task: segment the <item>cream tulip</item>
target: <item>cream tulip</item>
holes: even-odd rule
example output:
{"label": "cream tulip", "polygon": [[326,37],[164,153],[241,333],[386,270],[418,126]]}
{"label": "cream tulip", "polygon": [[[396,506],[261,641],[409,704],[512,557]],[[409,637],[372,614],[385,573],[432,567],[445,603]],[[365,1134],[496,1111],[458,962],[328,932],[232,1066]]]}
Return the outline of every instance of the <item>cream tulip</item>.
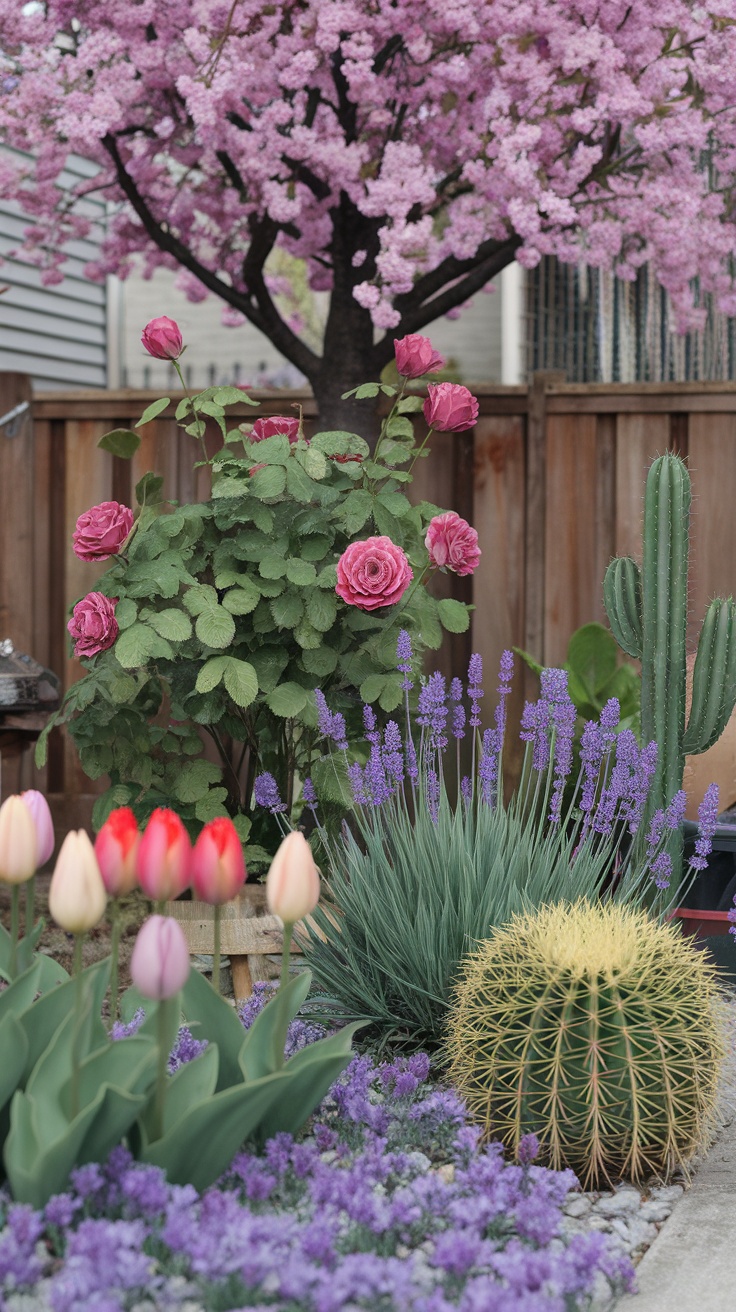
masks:
{"label": "cream tulip", "polygon": [[0,807],[0,880],[13,885],[24,883],[34,875],[37,867],[37,852],[38,842],[35,822],[29,808],[20,796],[10,795]]}
{"label": "cream tulip", "polygon": [[107,902],[107,895],[92,844],[86,832],[80,830],[67,833],[59,853],[49,889],[49,911],[56,922],[66,931],[78,935],[86,933],[97,925],[104,914]]}
{"label": "cream tulip", "polygon": [[292,831],[282,842],[277,851],[267,875],[266,884],[266,895],[269,909],[286,924],[293,924],[309,914],[316,907],[320,892],[320,882],[309,844],[300,831]]}

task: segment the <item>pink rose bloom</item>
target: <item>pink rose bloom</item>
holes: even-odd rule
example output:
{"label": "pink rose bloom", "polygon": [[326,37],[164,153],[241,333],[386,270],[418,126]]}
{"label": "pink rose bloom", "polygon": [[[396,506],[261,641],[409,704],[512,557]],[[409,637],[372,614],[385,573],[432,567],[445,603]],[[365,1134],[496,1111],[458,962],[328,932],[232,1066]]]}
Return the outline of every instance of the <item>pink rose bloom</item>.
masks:
{"label": "pink rose bloom", "polygon": [[173,360],[178,359],[184,349],[182,335],[177,323],[164,315],[149,322],[144,329],[141,338],[141,342],[148,354],[155,358]]}
{"label": "pink rose bloom", "polygon": [[299,420],[293,417],[271,416],[255,420],[250,436],[250,441],[257,442],[278,434],[286,435],[292,444],[297,442],[299,434]]}
{"label": "pink rose bloom", "polygon": [[78,558],[86,562],[103,561],[118,553],[133,527],[134,518],[132,510],[116,501],[106,501],[83,513],[77,520],[73,538],[73,549]]}
{"label": "pink rose bloom", "polygon": [[436,372],[444,367],[446,361],[433,347],[429,338],[419,334],[410,334],[401,339],[394,339],[396,365],[399,374],[408,379],[415,379],[427,374]]}
{"label": "pink rose bloom", "polygon": [[431,564],[437,568],[445,568],[461,576],[472,574],[479,564],[481,553],[479,548],[477,531],[455,512],[451,511],[434,517],[429,523],[425,541]]}
{"label": "pink rose bloom", "polygon": [[479,407],[477,400],[467,388],[458,384],[444,382],[428,385],[428,397],[423,406],[424,416],[429,426],[441,432],[459,432],[473,428],[477,420]]}
{"label": "pink rose bloom", "polygon": [[115,608],[118,598],[111,599],[99,592],[91,592],[74,606],[72,617],[66,626],[74,642],[74,656],[79,657],[91,657],[111,647],[117,638],[119,630],[115,617]]}
{"label": "pink rose bloom", "polygon": [[337,581],[336,592],[346,603],[367,611],[394,604],[401,598],[414,575],[404,551],[385,536],[375,536],[366,540],[354,543],[347,547],[337,563]]}

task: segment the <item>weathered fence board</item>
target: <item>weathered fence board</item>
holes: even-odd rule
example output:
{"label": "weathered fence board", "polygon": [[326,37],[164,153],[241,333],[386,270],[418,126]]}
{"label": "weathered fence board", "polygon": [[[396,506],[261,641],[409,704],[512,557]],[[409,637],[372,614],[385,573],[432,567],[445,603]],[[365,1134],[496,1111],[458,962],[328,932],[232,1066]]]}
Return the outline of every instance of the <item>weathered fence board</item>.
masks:
{"label": "weathered fence board", "polygon": [[[450,594],[474,602],[472,634],[450,638],[438,659],[445,673],[460,673],[470,651],[479,650],[485,661],[490,711],[499,656],[504,647],[518,645],[549,662],[563,660],[570,634],[580,623],[603,618],[602,580],[612,554],[640,554],[644,475],[653,456],[676,448],[689,460],[693,481],[691,640],[711,595],[732,593],[736,561],[736,384],[570,385],[549,374],[536,376],[529,387],[477,388],[481,415],[473,432],[433,437],[431,458],[418,462],[412,496],[453,508],[476,525],[484,557],[473,580],[440,575],[433,585],[440,596]],[[98,437],[113,427],[132,427],[155,391],[42,393],[33,399],[33,421],[11,438],[0,430],[0,632],[71,681],[80,668],[67,657],[65,626],[73,601],[93,587],[98,571],[74,558],[70,538],[79,512],[104,499],[131,501],[135,484],[149,468],[163,474],[165,495],[181,501],[207,496],[207,470],[192,471],[197,445],[175,427],[172,408],[142,430],[142,443],[131,463],[114,459],[97,448]],[[105,782],[89,783],[80,771],[72,749],[56,741],[44,779],[67,823],[85,824],[95,792]],[[317,423],[313,399],[298,392],[261,392],[259,413],[243,405],[242,420],[257,414],[292,413],[294,404],[303,404],[308,433]],[[0,375],[0,415],[28,393],[28,382],[18,375]],[[21,778],[11,762],[3,781],[3,795]],[[525,688],[519,679],[509,719],[516,720]]]}

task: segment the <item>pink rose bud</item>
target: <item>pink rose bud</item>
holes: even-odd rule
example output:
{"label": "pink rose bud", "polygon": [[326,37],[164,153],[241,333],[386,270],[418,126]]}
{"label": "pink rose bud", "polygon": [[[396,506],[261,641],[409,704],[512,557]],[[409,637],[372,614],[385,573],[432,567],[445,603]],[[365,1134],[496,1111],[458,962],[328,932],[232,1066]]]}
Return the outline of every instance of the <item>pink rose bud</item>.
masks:
{"label": "pink rose bud", "polygon": [[181,332],[176,322],[164,315],[149,322],[142,332],[141,341],[146,351],[155,358],[173,360],[178,359],[183,350],[183,341]]}
{"label": "pink rose bud", "polygon": [[55,842],[55,836],[52,816],[46,799],[42,793],[37,790],[32,789],[22,792],[21,797],[31,814],[35,825],[37,842],[36,867],[41,867],[48,861],[53,853]]}
{"label": "pink rose bud", "polygon": [[309,844],[300,831],[293,831],[283,840],[276,853],[266,878],[266,896],[269,909],[286,924],[292,924],[310,914],[318,903],[320,892],[320,882]]}
{"label": "pink rose bud", "polygon": [[367,611],[394,604],[401,598],[414,576],[404,551],[385,536],[376,536],[347,546],[337,564],[337,581],[336,592],[346,603]]}
{"label": "pink rose bud", "polygon": [[394,339],[396,367],[399,374],[408,379],[415,379],[430,373],[435,373],[444,367],[446,361],[433,347],[430,339],[419,334],[410,334],[401,339]]}
{"label": "pink rose bud", "polygon": [[236,896],[246,879],[246,870],[241,842],[232,821],[227,817],[216,817],[204,826],[194,846],[191,866],[193,887],[198,898],[212,905],[221,905],[232,900]]}
{"label": "pink rose bud", "polygon": [[103,561],[118,553],[130,533],[133,526],[134,518],[132,510],[116,501],[106,501],[83,513],[77,520],[73,538],[73,549],[78,558],[87,562]]}
{"label": "pink rose bud", "polygon": [[103,881],[108,894],[114,898],[121,898],[131,892],[137,885],[136,861],[140,838],[138,824],[130,807],[120,807],[112,811],[98,833],[94,846]]}
{"label": "pink rose bud", "polygon": [[460,432],[474,427],[477,420],[479,407],[477,400],[467,388],[458,384],[444,382],[428,385],[428,397],[423,406],[423,414],[429,426],[441,432]]}
{"label": "pink rose bud", "polygon": [[64,930],[77,935],[86,933],[98,924],[105,912],[107,896],[92,844],[86,832],[80,830],[67,833],[61,847],[49,888],[49,911],[56,923]]}
{"label": "pink rose bud", "polygon": [[89,658],[113,646],[120,631],[114,614],[118,598],[109,598],[99,592],[90,592],[74,606],[72,616],[67,625],[68,631],[74,641],[74,653],[76,657]]}
{"label": "pink rose bud", "polygon": [[19,795],[10,795],[0,807],[0,880],[10,884],[20,884],[32,877],[37,868],[37,858],[38,840],[35,822],[30,808]]}
{"label": "pink rose bud", "polygon": [[455,512],[451,511],[434,517],[429,523],[425,541],[431,564],[437,568],[447,569],[461,576],[472,574],[479,564],[481,553],[479,548],[477,531]]}
{"label": "pink rose bud", "polygon": [[189,951],[182,928],[175,919],[153,914],[141,927],[137,936],[130,962],[130,972],[134,984],[142,995],[152,1000],[161,1001],[173,997],[182,989],[188,978],[190,969]]}
{"label": "pink rose bud", "polygon": [[136,864],[138,881],[145,894],[154,901],[170,900],[177,897],[190,885],[191,845],[188,834],[180,818],[171,809],[157,808],[151,815],[138,848]]}
{"label": "pink rose bud", "polygon": [[297,443],[299,435],[299,419],[294,417],[272,416],[257,419],[253,425],[250,437],[251,442],[257,442],[279,434],[287,436],[291,444]]}

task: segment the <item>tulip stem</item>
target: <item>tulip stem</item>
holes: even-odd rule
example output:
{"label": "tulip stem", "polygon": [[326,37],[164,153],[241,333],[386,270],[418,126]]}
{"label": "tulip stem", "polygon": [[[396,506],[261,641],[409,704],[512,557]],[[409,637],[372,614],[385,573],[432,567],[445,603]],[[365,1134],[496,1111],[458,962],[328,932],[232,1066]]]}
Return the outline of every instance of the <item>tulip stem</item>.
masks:
{"label": "tulip stem", "polygon": [[214,952],[212,978],[212,983],[216,993],[220,995],[221,951],[221,906],[217,904],[213,907],[214,913]]}
{"label": "tulip stem", "polygon": [[15,979],[17,968],[17,949],[19,933],[19,899],[20,893],[18,884],[11,885],[11,941],[10,950],[9,973],[11,980]]}
{"label": "tulip stem", "polygon": [[290,949],[293,935],[294,923],[286,922],[284,925],[284,935],[280,984],[282,988],[288,984],[289,980]]}
{"label": "tulip stem", "polygon": [[82,1013],[83,991],[82,964],[83,934],[75,934],[74,939],[73,966],[72,971],[75,982],[75,1024],[72,1043],[71,1062],[72,1066],[71,1077],[70,1121],[74,1120],[79,1113],[80,1095],[79,1090],[80,1046],[82,1030]]}
{"label": "tulip stem", "polygon": [[33,928],[35,907],[35,889],[36,877],[35,874],[26,882],[25,903],[25,935],[29,936]]}
{"label": "tulip stem", "polygon": [[114,898],[111,903],[110,910],[111,934],[111,967],[110,990],[110,1022],[111,1026],[117,1021],[119,997],[119,952],[121,932],[122,927],[119,902]]}
{"label": "tulip stem", "polygon": [[170,1043],[170,1011],[173,1000],[178,1005],[178,996],[175,1000],[169,998],[159,1000],[156,1019],[158,1051],[156,1084],[153,1117],[153,1141],[160,1139],[164,1131],[164,1114],[168,1077],[168,1066]]}

